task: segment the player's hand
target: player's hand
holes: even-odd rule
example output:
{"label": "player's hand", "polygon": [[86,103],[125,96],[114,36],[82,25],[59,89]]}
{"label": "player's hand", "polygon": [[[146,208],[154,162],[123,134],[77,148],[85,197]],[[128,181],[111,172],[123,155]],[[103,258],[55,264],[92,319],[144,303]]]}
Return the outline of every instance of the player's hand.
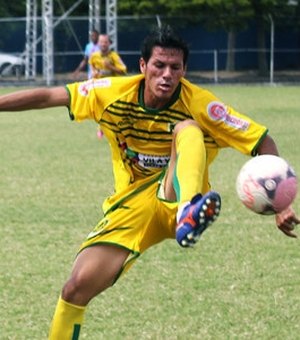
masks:
{"label": "player's hand", "polygon": [[280,213],[276,214],[275,218],[277,227],[286,235],[293,238],[297,238],[297,236],[293,231],[296,225],[300,223],[300,221],[297,217],[292,207],[291,206],[286,209]]}
{"label": "player's hand", "polygon": [[92,78],[100,78],[101,76],[101,71],[96,69],[93,69],[92,72]]}
{"label": "player's hand", "polygon": [[104,64],[107,69],[112,70],[114,69],[114,67],[110,60],[104,60]]}

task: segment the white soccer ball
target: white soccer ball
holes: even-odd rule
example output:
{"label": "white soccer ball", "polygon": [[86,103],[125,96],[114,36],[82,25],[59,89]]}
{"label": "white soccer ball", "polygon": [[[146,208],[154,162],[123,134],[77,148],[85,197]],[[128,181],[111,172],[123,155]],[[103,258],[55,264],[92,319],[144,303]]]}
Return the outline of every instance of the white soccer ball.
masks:
{"label": "white soccer ball", "polygon": [[272,155],[261,155],[253,158],[246,162],[241,168],[236,181],[236,190],[239,198],[244,205],[249,209],[259,214],[268,215],[279,213],[288,207],[295,199],[297,192],[297,178],[294,171],[287,161],[280,157]]}

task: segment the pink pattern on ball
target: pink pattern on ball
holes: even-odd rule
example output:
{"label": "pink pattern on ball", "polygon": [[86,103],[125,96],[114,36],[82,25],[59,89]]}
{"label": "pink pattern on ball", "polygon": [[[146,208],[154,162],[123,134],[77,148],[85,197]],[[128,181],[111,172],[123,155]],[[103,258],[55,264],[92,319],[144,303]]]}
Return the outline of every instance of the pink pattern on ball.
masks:
{"label": "pink pattern on ball", "polygon": [[280,212],[287,208],[293,201],[295,199],[297,192],[297,178],[295,177],[290,177],[285,180],[281,181],[278,185],[276,192],[276,194],[273,201],[273,206],[275,210],[275,211]]}

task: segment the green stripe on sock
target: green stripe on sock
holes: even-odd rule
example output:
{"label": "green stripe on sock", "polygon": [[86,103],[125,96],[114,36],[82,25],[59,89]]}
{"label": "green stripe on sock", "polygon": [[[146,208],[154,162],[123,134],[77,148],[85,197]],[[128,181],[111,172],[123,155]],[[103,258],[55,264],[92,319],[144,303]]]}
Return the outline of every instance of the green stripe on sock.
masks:
{"label": "green stripe on sock", "polygon": [[79,336],[81,325],[77,324],[74,325],[72,340],[78,340],[79,338]]}

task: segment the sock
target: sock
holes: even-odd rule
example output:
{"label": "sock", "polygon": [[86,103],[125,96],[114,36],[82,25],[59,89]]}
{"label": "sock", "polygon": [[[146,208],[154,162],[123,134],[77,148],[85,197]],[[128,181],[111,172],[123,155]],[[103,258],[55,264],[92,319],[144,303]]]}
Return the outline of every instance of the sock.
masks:
{"label": "sock", "polygon": [[176,216],[176,220],[178,224],[181,217],[182,213],[184,209],[190,202],[186,202],[179,204],[178,209]]}
{"label": "sock", "polygon": [[83,321],[83,318],[86,307],[74,305],[65,301],[60,297],[59,298],[53,318],[49,336],[48,340],[75,340],[79,339],[79,335],[81,326]]}
{"label": "sock", "polygon": [[193,125],[189,125],[178,132],[176,139],[176,145],[177,157],[173,181],[174,187],[178,201],[181,203],[189,201],[198,193],[202,193],[204,175],[206,164],[206,152],[202,130]]}

